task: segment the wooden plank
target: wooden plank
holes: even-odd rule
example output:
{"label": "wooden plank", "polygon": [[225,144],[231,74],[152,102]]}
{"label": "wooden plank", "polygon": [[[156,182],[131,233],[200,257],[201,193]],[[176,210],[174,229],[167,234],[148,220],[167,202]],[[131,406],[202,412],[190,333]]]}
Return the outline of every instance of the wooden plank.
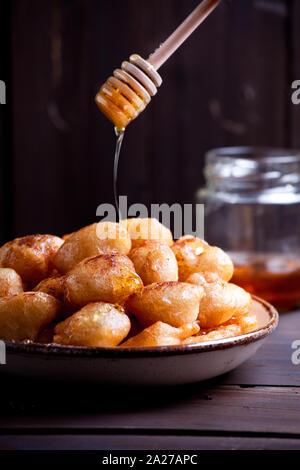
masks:
{"label": "wooden plank", "polygon": [[10,40],[11,32],[10,28],[11,8],[10,2],[6,2],[1,6],[0,25],[0,80],[4,82],[6,91],[6,104],[0,104],[0,245],[6,241],[11,236],[12,206],[12,166],[11,143],[11,100],[12,92],[11,85],[10,52]]}
{"label": "wooden plank", "polygon": [[0,105],[0,245],[4,244],[5,239],[4,234],[5,221],[4,214],[4,190],[3,192],[5,175],[4,174],[4,151],[5,153],[4,146],[4,129],[5,113],[5,109],[3,105]]}
{"label": "wooden plank", "polygon": [[[72,2],[51,1],[44,5],[38,0],[18,0],[13,9],[14,125],[15,190],[16,195],[15,210],[16,234],[40,231],[63,233],[95,220],[96,207],[103,202],[113,202],[112,179],[114,140],[112,126],[98,111],[93,101],[97,89],[119,64],[136,50],[146,57],[172,30],[199,1],[195,0],[178,4],[172,0],[145,2],[130,0],[118,3],[118,7],[108,0],[76,0]],[[126,133],[120,168],[120,193],[129,195],[129,203],[191,202],[196,191],[202,183],[203,154],[208,149],[219,145],[260,144],[284,145],[286,137],[285,120],[287,67],[286,60],[286,30],[287,20],[285,2],[280,2],[282,8],[264,9],[265,2],[246,0],[242,2],[225,2],[162,69],[164,84],[151,105]]]}
{"label": "wooden plank", "polygon": [[[93,99],[95,90],[89,76],[93,42],[89,24],[94,21],[92,8],[99,2],[80,1],[68,2],[54,1],[43,4],[37,0],[15,2],[13,13],[14,101],[14,152],[16,173],[15,178],[16,201],[15,206],[15,218],[16,234],[21,235],[25,233],[50,232],[64,233],[84,225],[95,219],[97,201],[92,197],[99,185],[105,192],[106,185],[105,170],[99,172],[97,188],[91,184],[90,173],[90,115],[94,109]],[[98,133],[98,154],[101,159],[101,133]],[[105,167],[106,158],[101,160]]]}
{"label": "wooden plank", "polygon": [[[285,118],[286,42],[285,29],[287,22],[287,11],[283,8],[283,14],[277,14],[247,0],[243,2],[234,2],[221,5],[211,17],[168,62],[161,70],[164,83],[151,106],[134,125],[140,130],[144,124],[149,130],[145,147],[149,161],[148,168],[147,189],[151,177],[149,196],[152,188],[152,202],[191,202],[196,191],[203,183],[202,169],[204,152],[210,148],[223,145],[260,144],[284,145],[285,139]],[[155,19],[152,33],[158,43],[198,2],[194,0],[177,5],[171,0],[153,3],[152,11],[148,16],[149,23],[153,14]],[[129,152],[134,165],[135,151]],[[132,183],[138,184],[136,172]]]}
{"label": "wooden plank", "polygon": [[[299,1],[293,0],[291,3],[291,11],[290,15],[291,21],[291,29],[290,33],[291,37],[291,51],[290,58],[291,62],[290,67],[290,82],[292,82],[288,84],[289,88],[294,80],[300,80],[300,6]],[[292,119],[291,126],[291,134],[290,138],[291,140],[290,145],[293,147],[300,148],[300,137],[299,133],[300,115],[300,105],[295,105],[291,104],[291,115]]]}
{"label": "wooden plank", "polygon": [[300,440],[296,439],[281,439],[249,437],[237,437],[225,436],[221,437],[209,436],[189,436],[183,435],[177,436],[153,435],[120,435],[22,435],[0,436],[0,450],[94,450],[98,451],[103,450],[169,450],[277,450],[300,450]]}
{"label": "wooden plank", "polygon": [[[179,431],[183,434],[191,431],[196,432],[257,433],[261,434],[268,433],[268,437],[282,437],[285,433],[291,437],[300,437],[300,388],[260,387],[243,389],[237,386],[220,386],[211,388],[200,384],[195,385],[176,389],[158,389],[137,394],[135,390],[122,394],[122,400],[118,389],[106,391],[101,388],[101,393],[84,395],[84,387],[76,388],[76,397],[71,395],[71,389],[60,390],[60,400],[53,403],[53,394],[46,393],[43,400],[44,410],[38,399],[32,403],[31,410],[27,405],[27,410],[21,414],[15,406],[15,413],[3,416],[9,410],[2,409],[2,416],[0,420],[0,428],[5,435],[9,430],[34,430],[38,433],[42,430],[99,430],[103,433],[106,430],[137,430],[141,431],[150,430]],[[31,396],[34,392],[37,399],[37,391],[31,390]],[[43,393],[40,386],[39,394]]]}
{"label": "wooden plank", "polygon": [[[114,145],[115,141],[112,125],[100,114],[94,102],[94,97],[100,86],[119,64],[138,48],[144,56],[152,49],[154,21],[151,17],[153,8],[134,0],[119,3],[117,8],[108,0],[102,2],[81,0],[70,2],[53,1],[43,5],[37,0],[21,0],[15,4],[13,12],[14,101],[14,126],[15,190],[16,194],[15,213],[16,234],[40,232],[68,232],[95,220],[97,206],[103,202],[113,202],[112,179]],[[149,114],[150,128],[145,122],[135,123],[125,140],[121,164],[120,192],[129,195],[129,202],[148,202],[152,199],[151,184],[148,175],[148,163],[151,158],[151,118]],[[156,10],[160,2],[156,1]]]}
{"label": "wooden plank", "polygon": [[[119,2],[117,8],[114,3],[106,0],[102,2],[96,2],[95,12],[93,24],[94,46],[92,61],[91,79],[96,91],[115,69],[120,67],[122,61],[127,60],[132,53],[137,52],[146,58],[159,41],[156,35],[158,26],[155,21],[159,2],[154,0],[153,4],[136,0],[129,0],[125,2]],[[129,205],[138,202],[143,203],[149,207],[149,203],[153,201],[153,171],[152,167],[153,155],[153,102],[142,115],[127,128],[121,154],[118,183],[119,193],[127,196]],[[95,189],[92,201],[95,205],[104,202],[113,202],[112,182],[113,159],[115,140],[112,126],[93,104],[93,110],[91,122],[91,177],[92,185]],[[104,192],[102,186],[102,177],[106,179],[106,191]],[[166,0],[167,5],[171,1]]]}
{"label": "wooden plank", "polygon": [[[223,2],[216,12],[215,16],[205,24],[180,55],[180,71],[184,78],[183,90],[179,108],[185,117],[184,130],[181,134],[185,150],[182,154],[182,167],[183,178],[182,183],[185,187],[185,200],[192,200],[195,191],[201,187],[201,169],[204,151],[221,146],[252,145],[262,145],[281,146],[286,144],[286,117],[287,101],[286,92],[287,70],[287,54],[286,29],[288,21],[286,2],[267,2],[246,0],[241,2]],[[278,9],[274,3],[280,4]]]}
{"label": "wooden plank", "polygon": [[49,8],[49,2],[43,5],[37,1],[19,1],[14,3],[13,12],[13,67],[15,72],[13,81],[14,95],[13,125],[14,129],[14,150],[15,172],[14,190],[16,195],[14,212],[16,236],[20,236],[31,233],[47,232],[47,218],[51,218],[51,212],[49,212],[48,196],[45,192],[45,188],[50,182],[53,189],[52,201],[55,205],[55,194],[60,192],[62,182],[60,171],[56,176],[57,162],[57,138],[55,129],[49,118],[48,108],[53,92],[51,62],[50,33],[51,12]]}

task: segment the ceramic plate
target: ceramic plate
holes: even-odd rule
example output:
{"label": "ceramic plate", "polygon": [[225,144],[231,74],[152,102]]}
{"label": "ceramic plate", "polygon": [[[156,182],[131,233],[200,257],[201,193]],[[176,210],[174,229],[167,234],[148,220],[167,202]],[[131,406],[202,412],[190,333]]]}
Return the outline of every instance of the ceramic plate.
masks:
{"label": "ceramic plate", "polygon": [[198,382],[218,376],[232,370],[254,355],[266,338],[276,329],[278,322],[278,314],[274,307],[259,298],[253,297],[253,310],[257,315],[259,327],[256,331],[236,337],[197,344],[181,346],[172,346],[153,348],[142,348],[122,349],[74,347],[66,346],[11,343],[6,342],[6,365],[0,366],[0,372],[16,376],[29,378],[100,383],[104,384],[135,385],[172,385]]}

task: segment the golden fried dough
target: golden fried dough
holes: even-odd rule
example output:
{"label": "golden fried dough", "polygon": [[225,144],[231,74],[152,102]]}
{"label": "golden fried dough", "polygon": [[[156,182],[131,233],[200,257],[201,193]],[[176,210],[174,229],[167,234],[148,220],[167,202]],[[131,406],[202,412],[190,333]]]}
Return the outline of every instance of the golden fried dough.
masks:
{"label": "golden fried dough", "polygon": [[224,325],[220,326],[213,330],[209,330],[198,336],[194,336],[183,341],[182,344],[193,344],[197,343],[217,340],[221,340],[223,339],[241,335],[242,331],[240,326],[236,324],[229,325]]}
{"label": "golden fried dough", "polygon": [[65,242],[72,234],[71,232],[70,234],[66,234],[61,237]]}
{"label": "golden fried dough", "polygon": [[158,321],[170,324],[172,326],[179,327],[186,323],[194,322],[198,316],[200,301],[204,293],[204,288],[186,283],[174,282],[160,283],[152,284],[144,288],[142,292],[132,295],[126,303],[127,309],[136,316],[140,323],[147,327]]}
{"label": "golden fried dough", "polygon": [[119,224],[110,222],[105,222],[101,223],[95,223],[69,235],[63,245],[54,258],[53,263],[60,272],[65,273],[71,270],[78,263],[87,258],[102,254],[120,254],[127,255],[131,249],[131,239],[125,227]]}
{"label": "golden fried dough", "polygon": [[233,284],[227,283],[223,281],[212,283],[203,284],[204,295],[200,302],[199,314],[198,319],[201,328],[214,328],[229,321],[234,316],[240,316],[249,313],[252,303],[251,296],[243,289]]}
{"label": "golden fried dough", "polygon": [[233,265],[227,254],[219,248],[210,246],[203,240],[187,235],[174,242],[171,232],[155,219],[138,218],[124,220],[119,223],[105,222],[94,224],[60,238],[50,235],[34,235],[13,240],[0,248],[0,339],[15,341],[31,340],[47,344],[53,342],[68,345],[98,347],[146,347],[189,344],[232,337],[251,332],[258,328],[257,316],[251,310],[252,297],[241,288],[228,282],[233,274]]}
{"label": "golden fried dough", "polygon": [[143,281],[144,285],[148,285],[153,283],[178,281],[178,267],[175,255],[169,246],[166,244],[154,241],[147,241],[142,245],[132,250],[129,256],[133,263],[136,271]]}
{"label": "golden fried dough", "polygon": [[121,304],[132,294],[141,290],[143,286],[142,281],[135,271],[133,264],[128,257],[121,255],[98,255],[98,256],[86,259],[74,267],[65,277],[65,283],[66,301],[72,306],[82,307],[88,303],[101,301]]}
{"label": "golden fried dough", "polygon": [[250,312],[240,316],[232,317],[228,324],[236,324],[240,327],[243,334],[245,334],[254,331],[258,328],[258,324],[257,317],[255,313],[250,311]]}
{"label": "golden fried dough", "polygon": [[128,231],[132,241],[132,248],[142,245],[144,242],[149,240],[158,241],[162,243],[165,243],[170,246],[173,244],[173,237],[171,231],[160,223],[157,219],[153,218],[133,218],[131,219],[127,219],[120,222],[120,225],[124,226]]}
{"label": "golden fried dough", "polygon": [[244,315],[236,317],[232,317],[229,321],[222,325],[214,329],[206,330],[202,330],[200,336],[194,336],[184,341],[183,340],[183,344],[191,344],[215,340],[221,340],[223,339],[237,336],[255,331],[258,327],[257,317],[255,313],[250,311],[250,312]]}
{"label": "golden fried dough", "polygon": [[211,272],[216,274],[225,281],[229,282],[233,275],[234,267],[232,262],[229,256],[221,249],[217,247],[210,247],[212,246],[206,248],[203,254],[199,258],[198,267],[198,271],[206,271]]}
{"label": "golden fried dough", "polygon": [[186,236],[179,239],[172,247],[172,249],[176,257],[178,263],[179,273],[179,280],[184,282],[191,273],[197,268],[199,257],[209,245],[204,241],[190,236]]}
{"label": "golden fried dough", "polygon": [[0,299],[0,338],[9,341],[21,341],[26,339],[35,340],[42,329],[52,322],[58,314],[61,307],[60,302],[55,298],[43,293],[31,292],[27,292]]}
{"label": "golden fried dough", "polygon": [[[205,294],[200,304],[199,321],[202,328],[212,328],[224,323],[231,324],[237,324],[241,326],[243,333],[247,330],[252,332],[251,328],[255,329],[256,325],[256,315],[250,312],[252,301],[251,296],[243,289],[233,284],[223,281],[217,277],[209,275],[209,273],[195,273],[188,277],[187,282],[204,287]],[[245,317],[244,322],[241,320]],[[249,323],[247,327],[247,320]]]}
{"label": "golden fried dough", "polygon": [[66,301],[65,288],[65,276],[59,275],[55,275],[40,282],[33,290],[37,292],[43,292],[54,297],[62,302],[63,306],[59,314],[59,320],[61,321],[66,318],[73,314],[78,308],[75,306],[70,304]]}
{"label": "golden fried dough", "polygon": [[23,292],[23,286],[21,277],[17,274],[15,270],[8,268],[0,268],[0,297],[4,297],[17,294]]}
{"label": "golden fried dough", "polygon": [[55,328],[54,342],[60,344],[77,346],[98,347],[116,347],[120,342],[126,338],[130,330],[130,321],[122,307],[102,302],[89,304],[63,322],[58,324]]}
{"label": "golden fried dough", "polygon": [[136,336],[129,339],[119,347],[129,348],[142,347],[164,346],[175,345],[179,345],[185,339],[199,332],[199,327],[196,322],[184,324],[180,328],[175,328],[165,323],[159,321],[144,330]]}
{"label": "golden fried dough", "polygon": [[52,262],[52,258],[62,245],[64,243],[62,239],[58,237],[50,235],[34,235],[16,239],[6,244],[0,248],[0,266],[4,268],[12,268],[19,274],[24,282],[33,283],[37,283],[46,277],[49,276],[53,267]]}
{"label": "golden fried dough", "polygon": [[38,292],[42,292],[52,296],[59,300],[63,302],[64,300],[64,276],[56,275],[57,276],[52,276],[41,281],[33,290],[33,291]]}
{"label": "golden fried dough", "polygon": [[187,236],[180,239],[171,247],[177,259],[179,270],[179,280],[185,282],[190,275],[197,272],[203,272],[205,271],[215,273],[223,280],[228,281],[232,278],[233,272],[233,263],[227,254],[219,248],[210,246],[204,241],[197,238]]}
{"label": "golden fried dough", "polygon": [[214,329],[206,330],[202,330],[200,336],[194,336],[184,341],[183,340],[183,344],[191,344],[215,340],[221,340],[227,338],[233,337],[248,333],[254,331],[258,328],[258,324],[256,314],[251,311],[241,316],[233,317],[226,323]]}
{"label": "golden fried dough", "polygon": [[194,247],[194,249],[203,247],[207,247],[210,245],[206,241],[197,237],[195,237],[191,235],[185,235],[181,237],[176,241],[176,244],[187,243]]}
{"label": "golden fried dough", "polygon": [[186,282],[189,283],[197,285],[204,285],[208,283],[213,283],[218,282],[223,280],[215,273],[209,272],[204,271],[206,272],[199,272],[192,274],[187,278]]}

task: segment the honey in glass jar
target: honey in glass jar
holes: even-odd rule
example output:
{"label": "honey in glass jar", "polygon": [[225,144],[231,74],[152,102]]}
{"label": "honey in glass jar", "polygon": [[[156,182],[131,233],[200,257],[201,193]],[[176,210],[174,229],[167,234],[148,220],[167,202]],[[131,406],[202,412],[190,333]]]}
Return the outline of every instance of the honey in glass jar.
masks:
{"label": "honey in glass jar", "polygon": [[205,175],[207,183],[206,187],[197,193],[197,201],[205,204],[205,235],[208,242],[213,245],[220,246],[230,254],[235,265],[233,282],[241,286],[251,293],[267,300],[281,310],[288,310],[300,305],[300,152],[295,150],[241,147],[232,147],[210,151],[206,157]]}

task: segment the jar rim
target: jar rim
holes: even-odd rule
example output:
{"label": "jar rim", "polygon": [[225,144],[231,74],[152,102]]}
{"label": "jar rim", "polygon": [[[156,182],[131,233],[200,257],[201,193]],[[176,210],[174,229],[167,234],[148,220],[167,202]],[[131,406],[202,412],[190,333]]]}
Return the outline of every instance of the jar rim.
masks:
{"label": "jar rim", "polygon": [[294,193],[300,194],[300,151],[296,150],[267,147],[243,147],[226,147],[210,150],[206,155],[206,165],[204,171],[207,183],[207,187],[214,192],[228,193],[263,192]]}
{"label": "jar rim", "polygon": [[240,160],[245,162],[248,161],[254,163],[293,163],[300,162],[300,149],[279,148],[260,146],[231,146],[227,147],[222,147],[209,150],[206,154],[206,158],[207,164],[217,160],[221,161],[227,160],[227,162]]}

